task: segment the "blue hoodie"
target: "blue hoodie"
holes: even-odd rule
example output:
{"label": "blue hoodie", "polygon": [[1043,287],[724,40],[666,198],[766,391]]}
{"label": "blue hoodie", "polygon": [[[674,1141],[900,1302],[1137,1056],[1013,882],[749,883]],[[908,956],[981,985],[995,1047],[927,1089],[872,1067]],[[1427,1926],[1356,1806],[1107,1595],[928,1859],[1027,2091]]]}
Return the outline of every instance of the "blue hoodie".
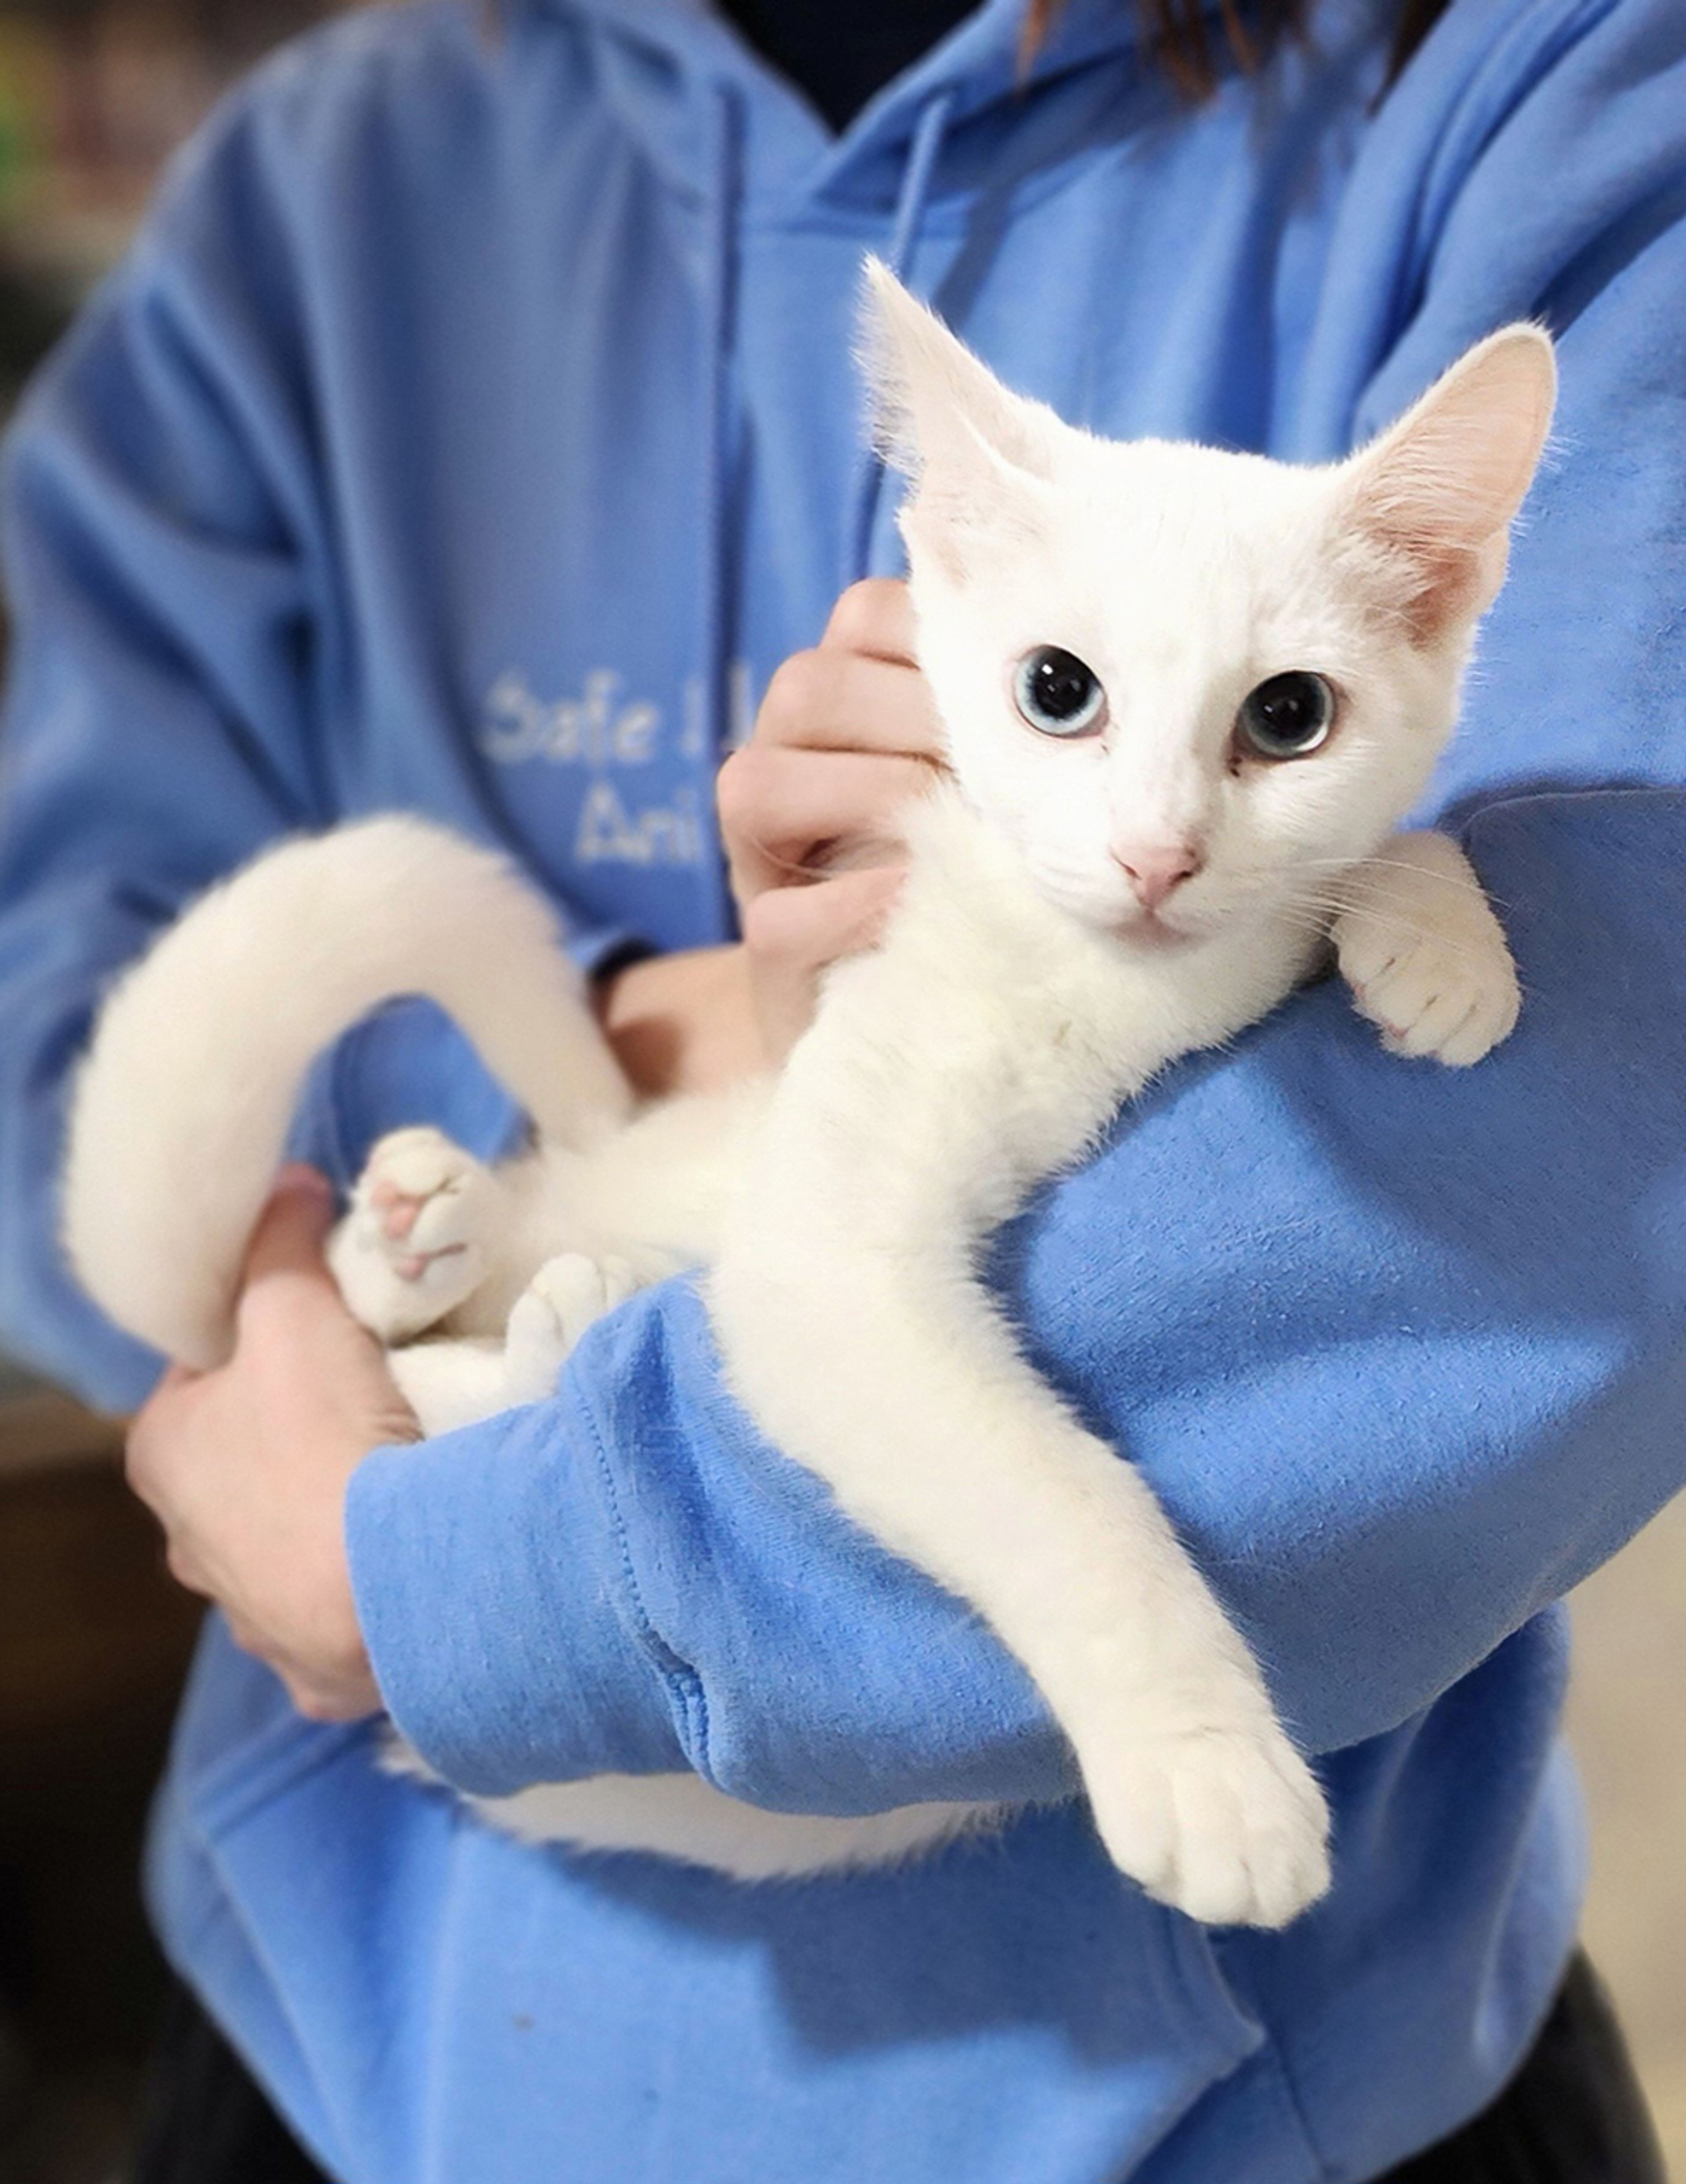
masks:
{"label": "blue hoodie", "polygon": [[[1141,58],[1125,0],[1072,0],[1021,86],[1018,0],[991,0],[837,138],[696,0],[515,0],[498,36],[449,0],[343,20],[264,68],[181,160],[143,237],[39,383],[11,440],[8,554],[18,629],[0,848],[0,1315],[17,1344],[97,1397],[134,1401],[153,1367],[75,1298],[52,1245],[53,1175],[66,1075],[101,984],[191,893],[284,830],[401,805],[508,845],[556,892],[586,963],[727,934],[709,775],[779,658],[813,639],[847,577],[897,565],[888,495],[860,452],[850,326],[862,252],[885,251],[1008,379],[1082,423],[1325,459],[1364,438],[1495,323],[1537,314],[1561,337],[1562,415],[1433,805],[1459,822],[1513,935],[1528,997],[1515,1039],[1466,1076],[1389,1060],[1334,984],[1305,993],[1226,1056],[1183,1066],[1000,1242],[994,1267],[1037,1360],[1146,1474],[1253,1644],[1334,1803],[1334,1892],[1283,1935],[1203,1931],[1119,1879],[1072,1802],[1070,1760],[1023,1674],[956,1602],[828,1513],[816,1483],[760,1443],[722,1390],[695,1288],[665,1284],[593,1330],[550,1401],[363,1465],[348,1512],[360,1612],[390,1711],[447,1781],[484,1791],[600,1770],[686,1767],[765,1805],[834,1812],[954,1796],[1053,1800],[995,1839],[863,1878],[746,1889],[677,1865],[520,1847],[376,1763],[374,1730],[309,1725],[212,1624],[159,1807],[149,1885],[166,1946],[325,2166],[353,2184],[1283,2184],[1371,2177],[1485,2104],[1530,2042],[1572,1945],[1582,1857],[1572,1784],[1555,1740],[1565,1659],[1557,1600],[1682,1484],[1686,1337],[1686,20],[1676,0],[1458,0],[1380,106],[1389,5],[1326,0],[1309,41],[1191,109]],[[299,1143],[344,1178],[381,1129],[426,1116],[491,1150],[515,1120],[446,1025],[403,1006],[353,1035],[319,1075]]]}

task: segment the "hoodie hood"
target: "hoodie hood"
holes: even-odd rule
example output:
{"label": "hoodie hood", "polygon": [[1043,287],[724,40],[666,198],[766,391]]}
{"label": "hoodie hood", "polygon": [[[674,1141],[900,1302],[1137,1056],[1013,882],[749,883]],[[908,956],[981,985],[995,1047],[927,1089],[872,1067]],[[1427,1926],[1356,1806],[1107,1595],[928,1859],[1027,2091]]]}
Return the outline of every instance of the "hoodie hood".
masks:
{"label": "hoodie hood", "polygon": [[[1035,166],[1066,155],[1073,138],[1068,116],[1049,129],[1046,90],[1088,74],[1093,94],[1115,101],[1138,51],[1132,11],[1117,0],[1070,0],[1027,67],[1021,59],[1027,0],[988,0],[870,102],[837,136],[795,86],[777,73],[724,16],[693,0],[527,0],[578,26],[590,47],[604,95],[667,189],[698,213],[693,266],[701,292],[709,377],[699,450],[698,659],[708,744],[718,751],[732,741],[732,641],[726,573],[732,560],[735,375],[740,259],[747,226],[823,220],[828,214],[883,220],[880,254],[898,278],[907,278],[921,235],[940,197],[963,221],[984,183],[1000,191]],[[881,517],[882,465],[864,438],[846,496],[837,566],[839,590],[871,567]],[[707,866],[724,872],[710,815]],[[714,914],[727,914],[720,893]]]}
{"label": "hoodie hood", "polygon": [[[940,99],[953,159],[943,160],[943,188],[963,192],[1000,179],[1004,108],[1029,128],[1045,86],[1097,64],[1132,64],[1139,47],[1133,9],[1121,0],[1069,0],[1027,68],[1020,61],[1027,0],[988,0],[910,69],[885,86],[837,136],[795,86],[776,73],[726,18],[696,0],[520,0],[525,7],[572,20],[593,44],[605,93],[671,188],[709,198],[717,186],[716,147],[704,117],[711,103],[735,109],[741,148],[741,190],[745,206],[770,215],[827,207],[893,214],[923,120]],[[965,142],[969,125],[988,117],[988,147]]]}

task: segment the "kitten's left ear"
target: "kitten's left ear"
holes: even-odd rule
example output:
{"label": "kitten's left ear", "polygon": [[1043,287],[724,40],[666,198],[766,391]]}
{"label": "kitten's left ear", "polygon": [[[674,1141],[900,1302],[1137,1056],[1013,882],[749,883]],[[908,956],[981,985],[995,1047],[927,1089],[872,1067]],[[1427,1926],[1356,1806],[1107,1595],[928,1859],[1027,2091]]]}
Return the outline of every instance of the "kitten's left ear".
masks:
{"label": "kitten's left ear", "polygon": [[861,358],[872,393],[875,435],[887,460],[916,478],[935,464],[976,460],[982,453],[1037,476],[1047,476],[1058,421],[1047,406],[1010,392],[931,309],[915,298],[882,262],[870,254],[865,261]]}
{"label": "kitten's left ear", "polygon": [[904,517],[959,574],[967,533],[1013,524],[1021,530],[1031,515],[1032,485],[1049,476],[1057,437],[1065,428],[1047,406],[1009,391],[933,313],[915,299],[878,259],[867,258],[862,320],[862,360],[872,396],[875,437],[883,456],[916,483]]}
{"label": "kitten's left ear", "polygon": [[1399,421],[1345,465],[1349,482],[1342,515],[1384,553],[1395,606],[1402,605],[1411,639],[1425,646],[1475,621],[1495,597],[1505,576],[1509,528],[1530,486],[1545,443],[1555,398],[1556,375],[1552,343],[1543,329],[1521,322],[1497,332],[1469,351]]}

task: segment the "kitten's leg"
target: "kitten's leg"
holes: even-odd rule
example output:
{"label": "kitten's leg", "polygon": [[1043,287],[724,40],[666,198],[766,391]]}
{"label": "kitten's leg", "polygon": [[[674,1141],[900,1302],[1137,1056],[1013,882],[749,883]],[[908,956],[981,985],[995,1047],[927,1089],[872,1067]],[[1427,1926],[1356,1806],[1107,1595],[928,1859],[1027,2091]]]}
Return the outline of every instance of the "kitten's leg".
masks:
{"label": "kitten's leg", "polygon": [[389,1351],[387,1363],[395,1382],[426,1436],[448,1432],[496,1415],[511,1406],[504,1393],[504,1345],[498,1340],[482,1338],[425,1340]]}
{"label": "kitten's leg", "polygon": [[1205,1923],[1282,1925],[1327,1888],[1327,1811],[1315,1778],[1278,1724],[1261,1675],[1138,1472],[1083,1429],[1019,1356],[1010,1332],[960,1268],[914,1244],[887,1258],[861,1250],[840,1229],[812,1234],[815,1263],[803,1267],[797,1251],[726,1254],[709,1287],[735,1385],[779,1446],[827,1479],[843,1507],[876,1536],[976,1606],[1031,1672],[1073,1743],[1101,1835],[1114,1861],[1150,1893]]}
{"label": "kitten's leg", "polygon": [[377,1143],[354,1189],[348,1212],[330,1238],[327,1257],[350,1311],[366,1328],[387,1344],[408,1341],[439,1322],[481,1284],[490,1270],[489,1248],[509,1219],[503,1190],[492,1172],[435,1128],[419,1127],[392,1133]]}
{"label": "kitten's leg", "polygon": [[1381,1027],[1389,1051],[1458,1067],[1473,1065],[1510,1034],[1517,1019],[1521,1001],[1516,974],[1501,928],[1469,862],[1455,843],[1436,833],[1397,834],[1372,858],[1344,876],[1340,889],[1345,905],[1331,927],[1338,959],[1360,1011]]}
{"label": "kitten's leg", "polygon": [[580,1253],[562,1253],[547,1262],[513,1310],[504,1340],[475,1338],[415,1342],[391,1351],[387,1360],[396,1382],[427,1435],[448,1431],[551,1395],[564,1362],[587,1328],[641,1286],[632,1266],[617,1256],[594,1261]]}
{"label": "kitten's leg", "polygon": [[623,1257],[609,1256],[598,1262],[576,1251],[559,1254],[544,1265],[510,1313],[504,1348],[502,1394],[506,1407],[539,1401],[552,1394],[564,1362],[590,1324],[629,1297],[641,1285],[632,1265]]}

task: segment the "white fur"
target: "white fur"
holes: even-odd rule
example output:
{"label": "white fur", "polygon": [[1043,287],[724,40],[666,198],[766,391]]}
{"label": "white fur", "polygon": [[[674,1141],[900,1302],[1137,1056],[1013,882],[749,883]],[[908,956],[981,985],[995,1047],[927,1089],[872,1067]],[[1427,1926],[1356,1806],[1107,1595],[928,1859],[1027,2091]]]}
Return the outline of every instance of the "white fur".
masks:
{"label": "white fur", "polygon": [[[1011,1815],[1008,1807],[969,1802],[924,1802],[867,1815],[833,1818],[760,1810],[726,1796],[693,1774],[647,1776],[607,1774],[568,1784],[542,1784],[504,1798],[469,1800],[492,1823],[529,1842],[567,1842],[583,1851],[651,1852],[757,1882],[894,1864],[964,1836],[988,1833]],[[394,1743],[387,1758],[392,1771],[437,1780],[403,1746]]]}
{"label": "white fur", "polygon": [[[531,1156],[491,1172],[432,1131],[406,1131],[377,1146],[331,1252],[359,1316],[389,1340],[399,1381],[431,1429],[541,1396],[590,1320],[674,1265],[709,1263],[708,1297],[733,1387],[776,1444],[827,1481],[844,1511],[977,1608],[1031,1671],[1072,1741],[1100,1833],[1116,1864],[1152,1892],[1203,1920],[1281,1925],[1327,1886],[1326,1814],[1317,1784],[1276,1719],[1260,1674],[1140,1479],[1031,1371],[976,1271],[981,1245],[1038,1182],[1079,1161],[1124,1102],[1175,1058],[1225,1041],[1277,1005],[1331,942],[1359,1005],[1399,1052],[1471,1063],[1511,1029],[1517,989],[1501,932],[1459,850],[1439,836],[1392,833],[1422,792],[1454,719],[1475,623],[1502,579],[1506,532],[1536,463],[1552,404],[1550,347],[1528,327],[1483,343],[1371,449],[1322,471],[1190,447],[1102,443],[1010,393],[881,270],[871,274],[883,439],[916,480],[904,515],[921,659],[946,727],[953,777],[907,813],[910,873],[881,945],[832,974],[817,1020],[776,1084],[659,1109],[614,1132],[622,1093],[588,1017],[558,978],[545,924],[499,867],[415,822],[381,822],[273,853],[189,915],[114,998],[81,1082],[67,1188],[67,1236],[87,1285],[125,1323],[196,1362],[220,1353],[237,1261],[309,1054],[387,990],[434,992],[533,1109],[543,1134]],[[480,1808],[523,1836],[682,1856],[754,1880],[880,1862],[999,1819],[1000,1808],[930,1804],[855,1820],[757,1813],[692,1776],[539,1786]],[[1301,759],[1262,761],[1237,736],[1238,709],[1260,682],[1295,669],[1326,676],[1340,699],[1327,745]],[[1087,660],[1107,692],[1104,727],[1071,740],[1038,734],[1014,706],[1015,664],[1049,644]],[[1136,868],[1187,851],[1189,871],[1151,905]]]}
{"label": "white fur", "polygon": [[409,818],[386,816],[272,851],[200,900],[107,998],[75,1093],[63,1197],[64,1239],[86,1288],[114,1320],[181,1362],[203,1369],[228,1355],[235,1279],[283,1148],[301,1079],[315,1056],[350,1024],[397,993],[428,995],[453,1016],[544,1133],[586,1142],[622,1121],[631,1105],[623,1079],[585,1016],[576,976],[559,948],[554,913],[503,860]]}

